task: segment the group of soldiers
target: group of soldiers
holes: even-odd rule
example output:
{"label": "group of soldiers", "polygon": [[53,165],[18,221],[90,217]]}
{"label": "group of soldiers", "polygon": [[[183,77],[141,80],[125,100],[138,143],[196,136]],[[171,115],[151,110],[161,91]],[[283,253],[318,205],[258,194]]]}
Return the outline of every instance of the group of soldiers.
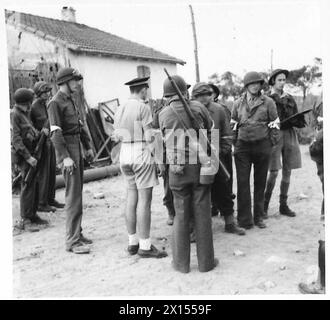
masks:
{"label": "group of soldiers", "polygon": [[[190,243],[196,241],[199,272],[206,272],[215,268],[219,262],[214,255],[212,228],[212,216],[224,216],[225,232],[242,236],[252,227],[265,228],[269,204],[279,170],[282,169],[282,178],[280,186],[279,213],[290,218],[296,215],[288,206],[288,192],[290,183],[291,169],[301,168],[301,156],[295,128],[303,128],[306,124],[304,114],[299,113],[294,98],[283,90],[290,71],[282,69],[275,69],[267,82],[271,87],[270,96],[263,93],[264,80],[257,71],[248,72],[244,78],[244,92],[234,103],[231,111],[218,99],[220,92],[216,85],[204,82],[195,83],[189,95],[189,86],[182,77],[175,75],[165,79],[163,86],[164,107],[154,113],[147,102],[149,77],[137,78],[125,83],[129,88],[131,95],[127,102],[119,106],[115,114],[113,140],[121,145],[119,159],[121,171],[127,183],[127,194],[125,212],[128,240],[127,252],[131,255],[138,255],[142,258],[162,258],[167,256],[166,251],[157,249],[151,242],[150,230],[151,222],[151,207],[153,187],[159,184],[158,178],[162,176],[164,183],[164,203],[168,212],[167,225],[173,225],[172,248],[172,268],[185,274],[190,271]],[[72,97],[82,77],[74,68],[63,68],[58,72],[56,80],[59,90],[46,106],[48,88],[47,84],[36,83],[35,93],[38,97],[30,110],[33,94],[29,89],[18,89],[14,96],[16,103],[12,115],[13,137],[13,147],[20,160],[21,171],[25,173],[30,166],[35,167],[38,163],[31,154],[40,132],[47,134],[47,158],[44,162],[50,172],[54,166],[54,149],[57,163],[61,168],[65,179],[66,241],[66,250],[77,254],[90,252],[91,240],[83,236],[81,227],[82,211],[83,159],[93,160],[91,143],[83,118]],[[40,173],[28,187],[22,181],[21,202],[21,214],[24,229],[32,224],[45,222],[37,214],[36,200],[41,188],[43,192],[53,181],[53,175],[47,174],[47,183],[38,181]],[[237,182],[237,223],[234,216],[233,171],[232,158],[235,162]],[[42,206],[52,205],[57,206],[61,205],[54,200],[54,191],[48,191],[47,195],[42,196]],[[250,180],[252,165],[254,174],[253,206],[251,199]],[[211,138],[214,132],[218,138],[215,143]],[[210,160],[215,152],[216,165]],[[206,147],[202,147],[202,139],[207,140]],[[33,108],[38,109],[33,121]]]}

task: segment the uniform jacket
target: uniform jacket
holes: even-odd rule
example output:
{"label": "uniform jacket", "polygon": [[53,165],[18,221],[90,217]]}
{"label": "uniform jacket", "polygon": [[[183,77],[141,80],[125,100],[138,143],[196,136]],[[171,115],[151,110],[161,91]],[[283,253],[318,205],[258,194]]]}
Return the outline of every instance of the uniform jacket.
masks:
{"label": "uniform jacket", "polygon": [[317,135],[313,142],[310,146],[310,153],[312,160],[313,160],[318,163],[323,163],[323,129],[321,129],[317,134]]}
{"label": "uniform jacket", "polygon": [[32,122],[30,118],[30,113],[24,109],[25,108],[19,105],[15,105],[15,106],[11,112],[12,139],[12,156],[16,158],[12,160],[19,164],[20,164],[24,158],[26,160],[30,158],[36,145],[39,136],[39,132],[34,128]]}
{"label": "uniform jacket", "polygon": [[45,101],[39,98],[37,98],[33,103],[31,109],[31,119],[35,128],[40,131],[41,129],[46,128],[50,128],[48,119],[47,106]]}
{"label": "uniform jacket", "polygon": [[264,139],[269,137],[269,131],[268,124],[273,121],[278,117],[276,106],[272,99],[262,94],[256,98],[252,106],[249,106],[247,102],[247,94],[246,91],[243,95],[234,102],[232,112],[232,119],[238,122],[238,139],[245,141],[256,141]]}
{"label": "uniform jacket", "polygon": [[[86,150],[91,149],[91,142],[82,115],[80,115],[79,110],[76,106],[72,98],[59,90],[50,101],[47,107],[50,128],[52,132],[51,138],[54,144],[56,152],[57,163],[61,163],[65,157],[73,157],[70,154],[70,144],[72,144],[73,136],[80,137],[77,141],[81,141]],[[59,128],[61,130],[54,130]]]}
{"label": "uniform jacket", "polygon": [[223,106],[219,104],[214,102],[210,102],[206,107],[212,119],[214,124],[213,129],[218,129],[219,131],[220,145],[220,152],[227,153],[231,151],[232,133],[230,126],[230,119],[229,121],[226,113],[226,109]]}
{"label": "uniform jacket", "polygon": [[[169,163],[174,163],[178,157],[184,157],[178,160],[183,162],[180,163],[187,163],[187,158],[194,155],[194,149],[191,144],[186,144],[184,148],[182,149],[176,145],[171,143],[173,135],[177,129],[193,129],[193,127],[189,117],[184,108],[180,100],[176,95],[169,101],[169,105],[163,108],[159,114],[159,125],[163,135],[165,137],[166,155]],[[202,127],[207,130],[212,130],[213,122],[205,106],[197,101],[188,101],[189,105],[193,113]],[[184,128],[178,117],[178,114],[184,123]],[[174,107],[175,113],[173,110]]]}
{"label": "uniform jacket", "polygon": [[[298,111],[297,105],[293,97],[289,94],[284,92],[281,96],[274,92],[269,96],[274,100],[277,108],[277,111],[280,121],[282,121],[291,116],[299,112]],[[284,124],[283,125],[282,124],[280,129],[283,130],[289,129],[293,127],[297,127],[300,128],[305,126],[304,118],[303,114],[301,117],[297,119],[297,118],[292,121],[288,121]]]}

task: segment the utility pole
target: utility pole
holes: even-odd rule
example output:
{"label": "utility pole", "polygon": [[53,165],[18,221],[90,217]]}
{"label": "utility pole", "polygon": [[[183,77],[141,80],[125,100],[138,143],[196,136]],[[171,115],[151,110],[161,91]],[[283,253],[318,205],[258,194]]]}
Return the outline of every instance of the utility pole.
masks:
{"label": "utility pole", "polygon": [[273,70],[273,49],[271,49],[271,73]]}
{"label": "utility pole", "polygon": [[198,57],[198,50],[197,41],[196,30],[194,16],[193,10],[191,5],[189,5],[190,10],[191,14],[192,26],[193,32],[194,44],[195,62],[196,80],[196,82],[200,82],[199,66]]}

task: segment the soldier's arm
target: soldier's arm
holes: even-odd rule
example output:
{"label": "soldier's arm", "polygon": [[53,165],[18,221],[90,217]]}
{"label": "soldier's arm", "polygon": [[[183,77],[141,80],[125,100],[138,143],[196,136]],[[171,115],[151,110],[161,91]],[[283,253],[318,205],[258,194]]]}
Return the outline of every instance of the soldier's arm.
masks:
{"label": "soldier's arm", "polygon": [[278,117],[277,108],[275,103],[273,99],[269,98],[268,103],[268,111],[269,121],[271,122],[277,119]]}
{"label": "soldier's arm", "polygon": [[90,138],[87,127],[86,123],[84,122],[83,126],[81,128],[81,140],[83,145],[86,150],[88,150],[92,149],[91,139]]}
{"label": "soldier's arm", "polygon": [[51,101],[48,105],[47,109],[50,126],[51,135],[51,139],[54,145],[56,152],[57,162],[60,163],[66,158],[70,158],[70,154],[69,154],[65,140],[62,133],[62,123],[60,106],[54,101]]}
{"label": "soldier's arm", "polygon": [[152,129],[153,125],[152,127],[153,120],[151,111],[149,106],[144,104],[141,105],[140,114],[140,120],[145,134],[145,138],[147,142],[151,142],[153,134],[151,129]]}
{"label": "soldier's arm", "polygon": [[19,124],[19,117],[17,114],[13,113],[11,116],[12,126],[12,144],[15,151],[26,160],[28,160],[31,156],[30,152],[24,144],[23,142],[22,133]]}
{"label": "soldier's arm", "polygon": [[221,152],[226,153],[227,153],[231,151],[232,139],[232,134],[230,126],[230,122],[229,122],[227,117],[226,112],[224,109],[220,109],[221,114],[220,135],[220,140]]}

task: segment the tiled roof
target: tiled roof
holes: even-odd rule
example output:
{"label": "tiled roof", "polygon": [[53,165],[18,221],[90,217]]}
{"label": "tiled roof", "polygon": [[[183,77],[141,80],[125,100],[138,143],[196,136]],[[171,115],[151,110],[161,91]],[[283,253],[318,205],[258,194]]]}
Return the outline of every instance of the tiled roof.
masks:
{"label": "tiled roof", "polygon": [[161,61],[185,65],[184,61],[171,56],[148,47],[128,40],[104,31],[82,24],[33,15],[29,14],[6,10],[6,22],[12,24],[17,24],[24,29],[50,40],[60,40],[64,42],[68,48],[76,52],[83,52],[87,54],[95,54],[108,55],[136,59],[143,59]]}

